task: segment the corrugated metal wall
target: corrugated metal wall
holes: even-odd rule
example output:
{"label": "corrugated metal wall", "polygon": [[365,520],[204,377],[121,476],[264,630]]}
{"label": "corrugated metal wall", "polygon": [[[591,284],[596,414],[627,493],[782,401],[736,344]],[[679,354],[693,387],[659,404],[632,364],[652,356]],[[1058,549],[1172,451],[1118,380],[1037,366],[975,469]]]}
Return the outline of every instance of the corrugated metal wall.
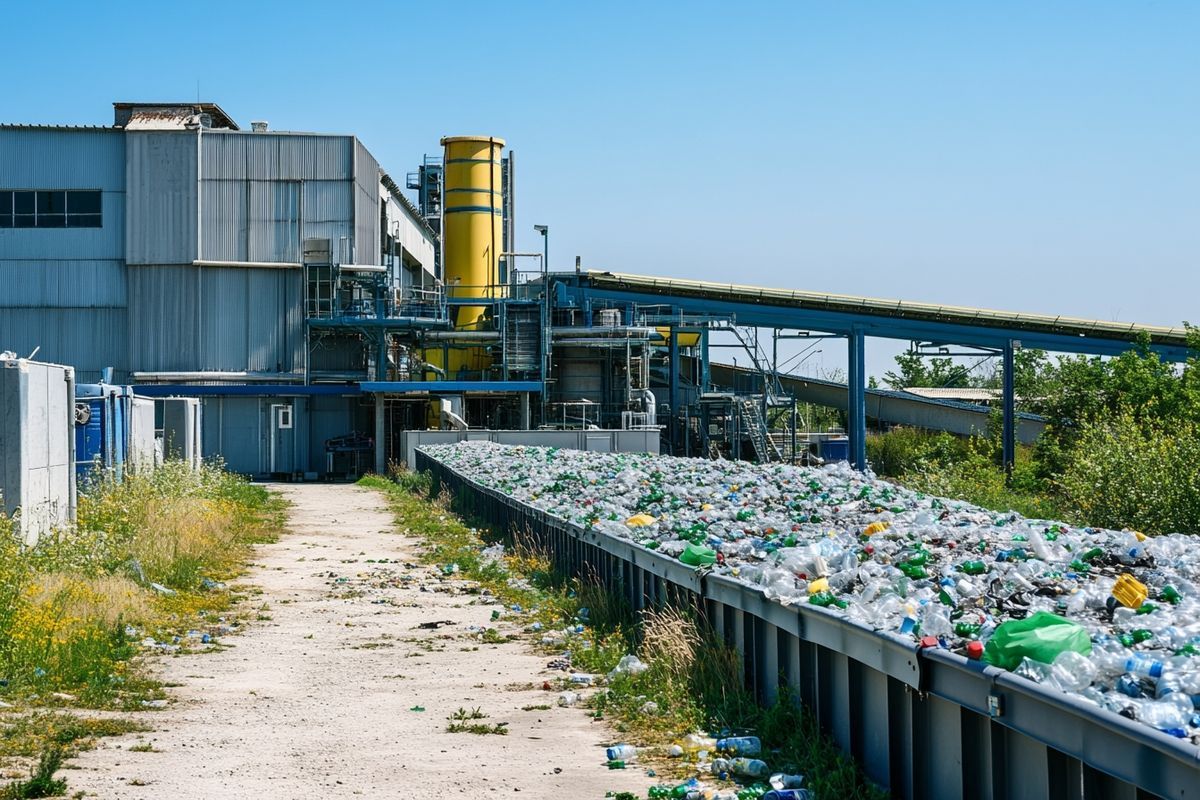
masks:
{"label": "corrugated metal wall", "polygon": [[131,360],[137,371],[253,371],[294,373],[302,370],[304,349],[300,270],[286,269],[162,265],[129,268],[129,300],[136,313],[130,316]]}
{"label": "corrugated metal wall", "polygon": [[201,165],[202,251],[204,260],[297,263],[300,259],[301,240],[306,237],[330,238],[334,242],[353,233],[353,137],[275,133],[207,132],[202,137]]}
{"label": "corrugated metal wall", "polygon": [[380,192],[387,205],[386,209],[389,228],[389,232],[397,236],[403,246],[406,256],[418,262],[423,269],[433,276],[435,264],[435,243],[431,234],[422,226],[414,222],[408,210],[388,194]]}
{"label": "corrugated metal wall", "polygon": [[379,166],[376,160],[359,140],[355,139],[355,262],[365,264],[375,264],[379,263],[380,245]]}
{"label": "corrugated metal wall", "polygon": [[352,180],[311,180],[302,183],[302,238],[329,238],[334,256],[339,252],[339,243],[343,237],[352,238],[354,234],[354,198],[357,190]]}
{"label": "corrugated metal wall", "polygon": [[44,308],[0,308],[0,350],[10,349],[22,356],[28,356],[38,347],[36,358],[74,366],[80,382],[96,382],[104,366],[114,366],[120,375],[127,368],[126,351],[126,308],[102,308],[92,309]]}
{"label": "corrugated metal wall", "polygon": [[12,189],[41,189],[59,188],[100,189],[106,191],[123,191],[125,187],[124,134],[120,131],[108,129],[10,129],[0,129],[0,187]]}
{"label": "corrugated metal wall", "polygon": [[197,258],[197,134],[194,130],[178,132],[128,132],[126,145],[127,207],[129,219],[126,242],[126,260],[128,264],[189,264]]}
{"label": "corrugated metal wall", "polygon": [[126,298],[123,260],[125,243],[125,136],[119,131],[100,129],[60,130],[34,129],[0,129],[0,189],[99,189],[102,194],[102,228],[65,229],[0,229],[0,350],[10,349],[27,356],[38,347],[38,359],[74,365],[80,380],[95,380],[104,366],[113,366],[122,373],[126,365]]}

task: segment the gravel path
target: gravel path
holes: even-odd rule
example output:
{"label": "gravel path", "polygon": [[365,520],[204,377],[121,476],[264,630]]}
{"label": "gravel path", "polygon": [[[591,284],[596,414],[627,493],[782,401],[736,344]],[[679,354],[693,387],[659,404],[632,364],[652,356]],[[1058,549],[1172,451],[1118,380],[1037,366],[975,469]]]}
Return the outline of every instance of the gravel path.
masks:
{"label": "gravel path", "polygon": [[[379,493],[349,485],[304,484],[275,487],[291,502],[289,529],[276,544],[262,546],[244,584],[260,587],[270,619],[252,623],[245,634],[223,638],[229,650],[161,659],[161,678],[173,687],[167,709],[136,715],[155,727],[153,733],[103,740],[96,750],[79,755],[65,773],[70,791],[107,798],[291,798],[496,796],[602,798],[607,790],[643,791],[654,781],[641,770],[608,771],[602,748],[613,734],[579,709],[521,710],[555,702],[556,694],[541,690],[547,658],[531,653],[523,643],[483,644],[466,628],[478,625],[506,628],[489,620],[493,608],[416,563],[416,541],[393,532],[391,515]],[[458,709],[480,707],[491,722],[508,722],[507,736],[446,733],[447,717]],[[129,751],[141,739],[151,741],[157,753]],[[453,621],[437,629],[419,629],[420,622]]]}

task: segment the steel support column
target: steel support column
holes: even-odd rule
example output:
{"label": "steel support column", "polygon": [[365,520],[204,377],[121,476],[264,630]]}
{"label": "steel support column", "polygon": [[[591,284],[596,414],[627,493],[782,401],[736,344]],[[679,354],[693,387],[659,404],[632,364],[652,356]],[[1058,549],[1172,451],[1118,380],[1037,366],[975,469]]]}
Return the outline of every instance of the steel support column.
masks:
{"label": "steel support column", "polygon": [[1015,461],[1016,443],[1014,372],[1014,340],[1008,340],[1005,344],[1003,350],[1003,382],[1002,395],[1003,423],[1002,438],[1003,464],[1007,481],[1011,481]]}
{"label": "steel support column", "polygon": [[866,385],[864,352],[865,346],[865,337],[861,327],[856,326],[847,338],[848,346],[848,431],[851,463],[855,469],[862,470],[867,467],[866,452],[866,417],[865,394]]}
{"label": "steel support column", "polygon": [[384,394],[377,392],[374,396],[375,426],[375,436],[374,445],[375,451],[374,470],[377,475],[385,475],[387,471],[385,433],[386,435],[385,416],[386,418]]}
{"label": "steel support column", "polygon": [[677,453],[679,439],[677,434],[678,404],[680,391],[679,356],[678,339],[675,328],[671,327],[668,334],[669,368],[670,379],[669,386],[669,412],[668,431],[672,456]]}

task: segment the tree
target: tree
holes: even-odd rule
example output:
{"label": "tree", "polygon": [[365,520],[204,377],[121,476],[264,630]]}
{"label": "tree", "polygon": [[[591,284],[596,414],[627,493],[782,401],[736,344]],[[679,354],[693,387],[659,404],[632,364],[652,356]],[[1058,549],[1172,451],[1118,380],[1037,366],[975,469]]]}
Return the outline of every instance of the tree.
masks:
{"label": "tree", "polygon": [[951,357],[934,357],[927,360],[921,355],[912,351],[900,354],[894,357],[900,372],[889,371],[884,375],[884,382],[896,390],[911,387],[936,387],[963,388],[971,385],[970,370],[966,367],[956,364]]}
{"label": "tree", "polygon": [[[1061,473],[1067,466],[1084,430],[1121,415],[1128,415],[1133,424],[1151,428],[1161,425],[1200,424],[1200,360],[1193,356],[1180,368],[1161,359],[1151,348],[1149,334],[1142,333],[1131,350],[1109,359],[1082,356],[1062,357],[1045,384],[1045,389],[1032,408],[1048,418],[1048,425],[1038,444],[1038,458],[1041,475],[1049,476]],[[1190,347],[1200,353],[1200,331],[1188,325]]]}

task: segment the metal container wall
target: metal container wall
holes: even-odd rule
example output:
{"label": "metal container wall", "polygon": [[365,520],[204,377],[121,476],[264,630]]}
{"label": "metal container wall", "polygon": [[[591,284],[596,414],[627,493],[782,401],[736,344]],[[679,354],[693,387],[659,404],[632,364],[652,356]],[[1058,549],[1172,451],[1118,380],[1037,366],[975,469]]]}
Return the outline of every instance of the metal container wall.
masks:
{"label": "metal container wall", "polygon": [[164,398],[159,401],[162,411],[162,437],[164,458],[170,460],[182,460],[194,470],[201,467],[203,432],[201,403],[198,398],[185,398]]}
{"label": "metal container wall", "polygon": [[136,396],[129,392],[124,399],[128,421],[128,434],[127,457],[131,470],[135,472],[145,472],[153,470],[156,466],[156,441],[155,404],[153,399]]}
{"label": "metal container wall", "polygon": [[75,429],[76,473],[81,478],[86,478],[94,468],[112,463],[112,414],[108,409],[111,404],[110,398],[102,396],[76,400],[77,404],[86,416],[86,421],[81,424],[77,423]]}
{"label": "metal container wall", "polygon": [[76,500],[74,469],[74,373],[71,367],[16,359],[1,359],[0,364],[0,496],[5,514],[11,517],[19,511],[17,532],[26,544],[32,545],[43,535],[74,520]]}
{"label": "metal container wall", "polygon": [[434,476],[434,492],[448,488],[464,510],[504,533],[520,530],[550,553],[558,570],[573,575],[593,574],[637,609],[667,605],[693,609],[743,657],[745,681],[763,703],[772,703],[785,683],[810,708],[840,747],[857,759],[870,778],[900,798],[1120,798],[1194,798],[1200,783],[1200,760],[1196,746],[1006,672],[937,648],[920,650],[910,639],[869,629],[828,610],[808,605],[785,607],[724,576],[707,575],[629,541],[575,526],[472,481],[418,450],[415,467]]}
{"label": "metal container wall", "polygon": [[467,441],[488,441],[500,444],[534,446],[602,452],[659,453],[660,436],[658,431],[618,430],[473,430],[461,431],[413,430],[400,432],[400,449],[407,465],[415,464],[418,448],[428,444],[446,444]]}

